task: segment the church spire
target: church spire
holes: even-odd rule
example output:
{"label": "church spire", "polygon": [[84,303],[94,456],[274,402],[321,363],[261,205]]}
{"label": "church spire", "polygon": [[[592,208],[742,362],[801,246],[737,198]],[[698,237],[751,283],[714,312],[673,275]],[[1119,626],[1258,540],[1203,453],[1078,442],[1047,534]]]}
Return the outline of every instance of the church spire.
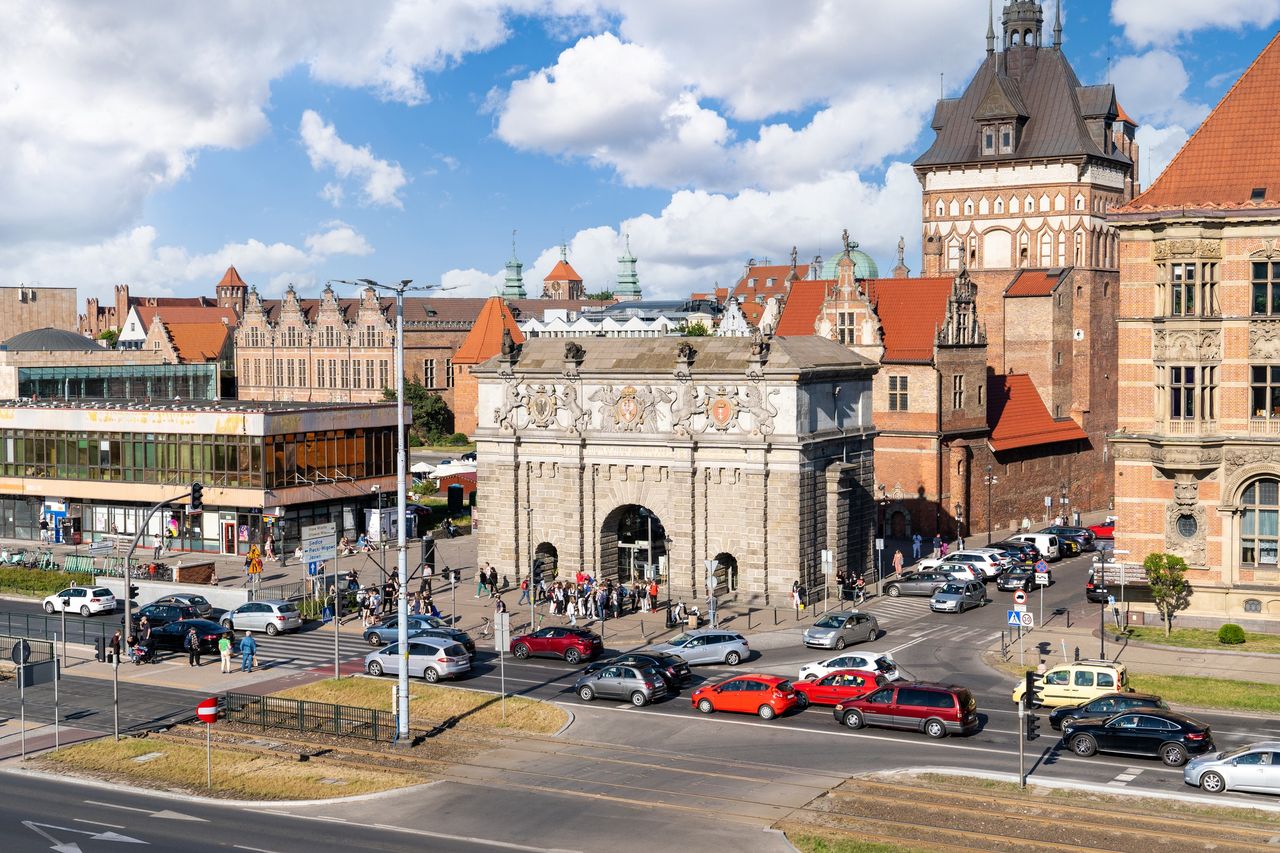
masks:
{"label": "church spire", "polygon": [[1053,45],[1055,49],[1061,49],[1062,41],[1062,27],[1061,4],[1061,0],[1056,0],[1055,23],[1053,32],[1054,40]]}
{"label": "church spire", "polygon": [[987,53],[990,57],[995,51],[995,42],[996,36],[994,28],[994,23],[993,0],[989,0],[989,12],[988,29],[986,37],[987,45]]}
{"label": "church spire", "polygon": [[505,265],[506,273],[501,295],[508,299],[523,299],[527,297],[522,278],[522,269],[523,265],[516,256],[516,229],[512,231],[512,257]]}
{"label": "church spire", "polygon": [[636,301],[642,298],[636,267],[637,260],[632,254],[629,243],[629,234],[625,234],[625,254],[618,258],[619,268],[614,295],[618,301]]}

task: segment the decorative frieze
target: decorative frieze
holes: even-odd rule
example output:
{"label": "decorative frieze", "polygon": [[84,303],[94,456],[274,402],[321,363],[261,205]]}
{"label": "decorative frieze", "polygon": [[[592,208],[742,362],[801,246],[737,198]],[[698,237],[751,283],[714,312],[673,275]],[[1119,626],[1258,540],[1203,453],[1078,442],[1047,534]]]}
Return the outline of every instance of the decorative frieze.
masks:
{"label": "decorative frieze", "polygon": [[1221,341],[1221,331],[1217,329],[1191,330],[1176,330],[1156,329],[1153,334],[1153,359],[1158,362],[1174,361],[1187,362],[1217,361],[1221,359],[1222,348]]}
{"label": "decorative frieze", "polygon": [[1249,326],[1249,356],[1251,361],[1280,361],[1280,320],[1252,320]]}
{"label": "decorative frieze", "polygon": [[1153,246],[1153,257],[1155,261],[1186,258],[1217,259],[1222,258],[1221,241],[1215,240],[1188,238],[1156,240]]}

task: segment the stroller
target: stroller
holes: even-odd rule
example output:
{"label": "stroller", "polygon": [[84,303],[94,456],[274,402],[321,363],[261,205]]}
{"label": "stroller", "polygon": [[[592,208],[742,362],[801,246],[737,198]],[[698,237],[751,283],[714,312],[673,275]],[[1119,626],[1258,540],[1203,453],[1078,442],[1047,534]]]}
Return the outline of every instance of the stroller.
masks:
{"label": "stroller", "polygon": [[142,642],[136,640],[130,643],[129,652],[130,656],[136,666],[146,663],[156,663],[155,647],[154,640]]}

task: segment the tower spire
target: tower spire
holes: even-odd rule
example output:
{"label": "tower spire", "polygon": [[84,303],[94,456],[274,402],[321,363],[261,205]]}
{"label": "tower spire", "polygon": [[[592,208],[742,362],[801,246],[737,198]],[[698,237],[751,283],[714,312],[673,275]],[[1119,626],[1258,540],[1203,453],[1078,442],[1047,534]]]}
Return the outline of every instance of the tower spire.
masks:
{"label": "tower spire", "polygon": [[988,56],[992,55],[995,50],[995,37],[994,23],[993,0],[989,0],[989,12],[988,29],[986,37],[987,47],[987,52]]}
{"label": "tower spire", "polygon": [[513,299],[523,299],[527,296],[522,277],[523,264],[518,259],[516,255],[516,230],[512,230],[512,256],[505,266],[506,272],[503,286],[500,293],[504,298]]}
{"label": "tower spire", "polygon": [[1054,38],[1054,48],[1060,50],[1062,43],[1062,27],[1061,4],[1061,0],[1056,0],[1055,23],[1053,32]]}

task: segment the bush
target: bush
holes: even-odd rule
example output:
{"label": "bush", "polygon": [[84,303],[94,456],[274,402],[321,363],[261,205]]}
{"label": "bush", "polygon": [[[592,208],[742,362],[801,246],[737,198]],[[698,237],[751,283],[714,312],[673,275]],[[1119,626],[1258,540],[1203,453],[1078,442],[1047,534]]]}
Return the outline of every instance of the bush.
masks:
{"label": "bush", "polygon": [[411,432],[408,438],[408,447],[419,447],[424,446],[424,442],[416,434]]}
{"label": "bush", "polygon": [[447,440],[447,444],[454,446],[464,446],[470,444],[470,439],[466,434],[459,432],[454,432]]}
{"label": "bush", "polygon": [[1231,645],[1244,644],[1246,640],[1245,633],[1242,627],[1235,624],[1228,623],[1222,625],[1217,633],[1218,643],[1226,645]]}
{"label": "bush", "polygon": [[59,571],[42,570],[19,567],[0,568],[0,590],[18,592],[28,592],[52,594],[72,585],[88,585],[93,583],[93,575],[85,573],[67,573]]}

